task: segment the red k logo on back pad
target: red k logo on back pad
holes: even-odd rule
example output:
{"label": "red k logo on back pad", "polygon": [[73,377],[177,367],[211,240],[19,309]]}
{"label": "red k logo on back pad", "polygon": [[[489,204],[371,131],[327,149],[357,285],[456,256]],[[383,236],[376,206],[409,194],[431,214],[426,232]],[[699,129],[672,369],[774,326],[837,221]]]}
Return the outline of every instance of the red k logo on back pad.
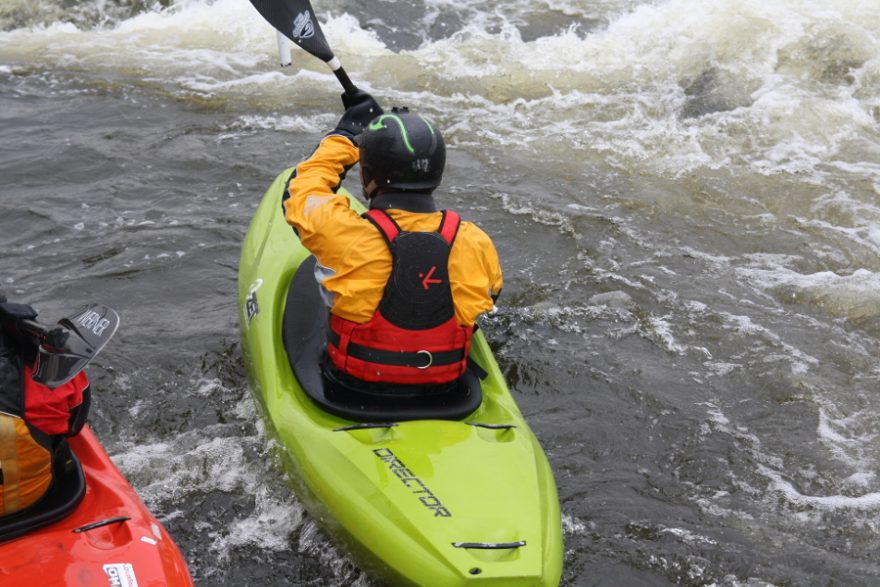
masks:
{"label": "red k logo on back pad", "polygon": [[425,290],[428,290],[431,284],[438,284],[442,283],[442,279],[432,279],[437,267],[433,265],[426,275],[423,273],[419,273],[418,275],[422,280],[422,285]]}

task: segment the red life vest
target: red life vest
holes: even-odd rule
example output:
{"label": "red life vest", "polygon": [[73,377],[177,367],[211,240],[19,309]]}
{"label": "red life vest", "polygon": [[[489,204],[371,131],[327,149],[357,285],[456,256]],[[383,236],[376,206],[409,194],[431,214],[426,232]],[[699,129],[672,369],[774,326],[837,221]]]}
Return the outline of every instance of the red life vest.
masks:
{"label": "red life vest", "polygon": [[388,214],[380,210],[371,210],[363,215],[383,234],[392,256],[392,270],[377,310],[368,322],[359,324],[331,314],[328,353],[334,365],[339,371],[363,381],[410,385],[449,383],[462,376],[466,369],[473,327],[459,324],[456,319],[448,273],[448,257],[460,225],[460,217],[454,212],[445,210],[437,232],[404,232]]}

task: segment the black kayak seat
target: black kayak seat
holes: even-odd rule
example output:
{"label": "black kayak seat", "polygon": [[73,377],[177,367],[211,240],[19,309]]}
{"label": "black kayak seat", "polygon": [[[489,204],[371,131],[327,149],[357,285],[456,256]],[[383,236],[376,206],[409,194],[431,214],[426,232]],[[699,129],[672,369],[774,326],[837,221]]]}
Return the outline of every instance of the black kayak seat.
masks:
{"label": "black kayak seat", "polygon": [[65,443],[58,449],[53,466],[53,481],[45,495],[31,506],[13,514],[0,518],[0,542],[13,539],[63,519],[75,510],[85,496],[86,484],[80,461]]}
{"label": "black kayak seat", "polygon": [[390,385],[362,382],[358,384],[335,372],[326,355],[327,335],[329,328],[329,312],[322,298],[314,272],[316,261],[314,256],[310,256],[300,264],[290,283],[283,320],[283,340],[293,372],[304,391],[313,402],[328,413],[357,422],[389,422],[428,419],[460,420],[475,411],[483,401],[479,378],[470,369],[457,381],[442,388],[434,386]]}

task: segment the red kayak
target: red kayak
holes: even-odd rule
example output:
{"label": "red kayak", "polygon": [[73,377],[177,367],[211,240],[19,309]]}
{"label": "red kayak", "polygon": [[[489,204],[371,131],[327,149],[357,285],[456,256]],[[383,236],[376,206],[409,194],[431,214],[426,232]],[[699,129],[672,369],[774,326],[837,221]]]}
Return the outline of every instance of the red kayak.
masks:
{"label": "red kayak", "polygon": [[193,583],[182,554],[159,522],[149,511],[109,458],[90,428],[86,426],[79,434],[69,440],[70,458],[58,459],[55,479],[59,480],[41,501],[25,511],[0,520],[0,586],[29,585],[78,587],[192,587]]}

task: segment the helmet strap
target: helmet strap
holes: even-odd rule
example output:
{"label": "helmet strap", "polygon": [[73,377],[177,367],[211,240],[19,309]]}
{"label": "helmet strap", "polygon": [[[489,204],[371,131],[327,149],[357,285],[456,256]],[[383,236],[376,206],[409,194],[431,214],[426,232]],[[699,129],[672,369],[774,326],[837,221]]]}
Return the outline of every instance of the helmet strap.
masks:
{"label": "helmet strap", "polygon": [[385,192],[375,196],[369,200],[369,205],[370,209],[379,209],[383,210],[392,209],[398,209],[420,213],[427,213],[434,212],[438,210],[436,203],[430,191],[396,191],[392,192]]}

